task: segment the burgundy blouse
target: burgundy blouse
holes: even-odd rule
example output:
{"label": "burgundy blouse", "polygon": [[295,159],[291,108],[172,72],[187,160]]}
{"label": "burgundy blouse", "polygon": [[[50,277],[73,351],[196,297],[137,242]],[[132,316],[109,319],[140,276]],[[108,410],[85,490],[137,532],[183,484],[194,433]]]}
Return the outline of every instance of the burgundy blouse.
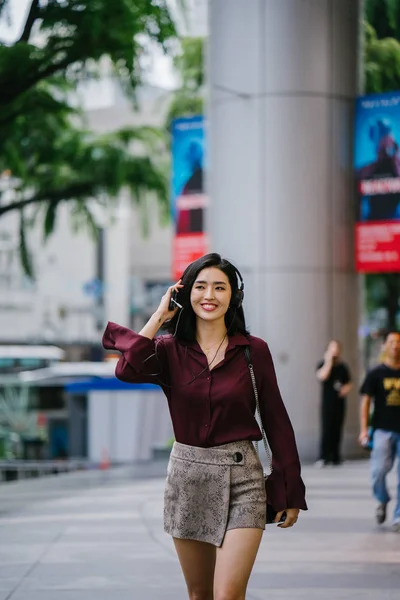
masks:
{"label": "burgundy blouse", "polygon": [[255,417],[256,407],[251,379],[243,348],[249,345],[256,378],[263,424],[273,455],[273,473],[268,479],[268,501],[278,510],[289,508],[307,509],[299,459],[293,429],[281,397],[270,352],[267,344],[260,338],[238,334],[230,336],[225,358],[210,371],[206,357],[197,342],[190,343],[182,342],[170,335],[161,336],[151,340],[115,323],[109,322],[103,337],[103,347],[121,352],[115,373],[118,379],[131,383],[152,383],[160,385],[168,401],[175,437],[178,442],[199,447],[211,447],[241,440],[261,440],[262,436]]}

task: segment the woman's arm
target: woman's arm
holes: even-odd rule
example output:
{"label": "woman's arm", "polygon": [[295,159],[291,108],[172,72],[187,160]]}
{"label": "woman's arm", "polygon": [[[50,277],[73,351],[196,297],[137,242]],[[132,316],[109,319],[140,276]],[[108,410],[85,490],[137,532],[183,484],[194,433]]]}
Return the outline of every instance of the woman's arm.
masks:
{"label": "woman's arm", "polygon": [[154,313],[139,333],[138,334],[149,339],[153,339],[160,328],[166,320],[163,316],[156,313]]}
{"label": "woman's arm", "polygon": [[150,339],[116,323],[109,322],[103,335],[103,347],[108,350],[115,350],[122,353],[116,365],[115,374],[117,378],[125,382],[132,383],[158,383],[157,376],[164,381],[167,376],[166,372],[167,368],[167,362],[162,338],[156,339]]}
{"label": "woman's arm", "polygon": [[169,311],[169,304],[172,291],[183,286],[178,282],[175,286],[171,286],[163,297],[157,310],[142,329],[140,333],[136,333],[127,328],[109,321],[103,336],[103,344],[104,348],[121,352],[121,356],[117,363],[115,373],[117,378],[123,381],[133,383],[149,383],[162,384],[168,380],[168,367],[163,338],[154,339],[156,334],[164,322],[174,316],[176,309]]}
{"label": "woman's arm", "polygon": [[301,477],[301,469],[295,437],[292,425],[285,407],[279,390],[272,358],[267,344],[261,341],[262,345],[255,353],[255,367],[256,379],[258,373],[261,373],[259,388],[261,414],[264,427],[273,457],[273,472],[267,482],[267,491],[271,503],[277,511],[292,508],[307,510],[307,505],[305,499],[305,487]]}
{"label": "woman's arm", "polygon": [[169,309],[170,300],[173,291],[178,291],[184,286],[178,281],[175,285],[170,287],[164,295],[161,300],[159,307],[139,333],[141,335],[150,339],[153,339],[160,328],[167,321],[173,318],[178,309],[174,308],[171,312]]}

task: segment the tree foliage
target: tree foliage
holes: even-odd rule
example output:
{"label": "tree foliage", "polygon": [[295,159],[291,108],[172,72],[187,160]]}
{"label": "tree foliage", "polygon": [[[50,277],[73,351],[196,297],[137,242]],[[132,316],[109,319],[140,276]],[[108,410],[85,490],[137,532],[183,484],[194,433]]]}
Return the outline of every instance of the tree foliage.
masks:
{"label": "tree foliage", "polygon": [[366,93],[378,93],[400,89],[400,0],[365,0],[365,16],[366,20],[365,31],[365,52],[364,59],[366,86]]}
{"label": "tree foliage", "polygon": [[174,66],[178,74],[180,81],[180,87],[174,92],[167,116],[167,128],[172,120],[179,117],[202,114],[204,110],[204,38],[200,37],[187,37],[182,39],[179,53],[174,56]]}
{"label": "tree foliage", "polygon": [[392,37],[386,37],[380,40],[375,31],[371,25],[366,24],[365,38],[365,89],[366,93],[378,93],[400,89],[400,44],[398,40]]}
{"label": "tree foliage", "polygon": [[[92,209],[93,203],[103,203],[105,198],[114,199],[126,185],[137,203],[141,203],[145,192],[155,192],[166,214],[168,188],[165,170],[160,162],[162,139],[158,132],[149,128],[127,129],[114,134],[96,135],[85,127],[85,122],[74,101],[75,89],[84,79],[99,77],[105,64],[126,93],[133,99],[141,77],[141,59],[148,51],[149,40],[156,41],[167,53],[175,38],[176,32],[165,0],[119,0],[111,5],[109,0],[32,0],[20,38],[10,45],[0,42],[0,173],[12,173],[0,194],[0,217],[12,211],[20,212],[21,232],[21,257],[28,273],[32,273],[26,241],[26,226],[41,220],[46,238],[54,231],[59,207],[67,202],[77,220],[96,230]],[[0,0],[0,19],[7,18],[7,10],[10,0]]]}
{"label": "tree foliage", "polygon": [[400,0],[365,0],[365,14],[366,20],[373,28],[376,32],[377,36],[381,39],[389,37],[400,39]]}

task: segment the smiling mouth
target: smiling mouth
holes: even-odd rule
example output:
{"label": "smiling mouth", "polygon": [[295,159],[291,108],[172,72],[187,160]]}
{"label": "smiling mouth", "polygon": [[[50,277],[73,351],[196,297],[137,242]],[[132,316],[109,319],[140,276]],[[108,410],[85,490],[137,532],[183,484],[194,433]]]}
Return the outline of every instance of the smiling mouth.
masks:
{"label": "smiling mouth", "polygon": [[204,310],[209,311],[215,310],[217,307],[216,305],[207,303],[202,303],[201,306]]}

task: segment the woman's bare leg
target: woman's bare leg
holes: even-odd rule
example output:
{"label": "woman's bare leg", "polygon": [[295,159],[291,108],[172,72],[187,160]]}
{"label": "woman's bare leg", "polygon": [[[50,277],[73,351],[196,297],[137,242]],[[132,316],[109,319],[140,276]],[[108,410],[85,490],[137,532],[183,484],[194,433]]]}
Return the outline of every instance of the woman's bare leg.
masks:
{"label": "woman's bare leg", "polygon": [[245,600],[246,591],[249,578],[255,561],[262,537],[263,530],[254,528],[242,528],[238,529],[233,529],[226,532],[223,544],[216,552],[216,562],[214,578],[214,596],[213,600]]}
{"label": "woman's bare leg", "polygon": [[214,600],[213,591],[214,574],[216,558],[216,547],[208,543],[192,540],[173,538],[175,546],[187,586],[190,600]]}

